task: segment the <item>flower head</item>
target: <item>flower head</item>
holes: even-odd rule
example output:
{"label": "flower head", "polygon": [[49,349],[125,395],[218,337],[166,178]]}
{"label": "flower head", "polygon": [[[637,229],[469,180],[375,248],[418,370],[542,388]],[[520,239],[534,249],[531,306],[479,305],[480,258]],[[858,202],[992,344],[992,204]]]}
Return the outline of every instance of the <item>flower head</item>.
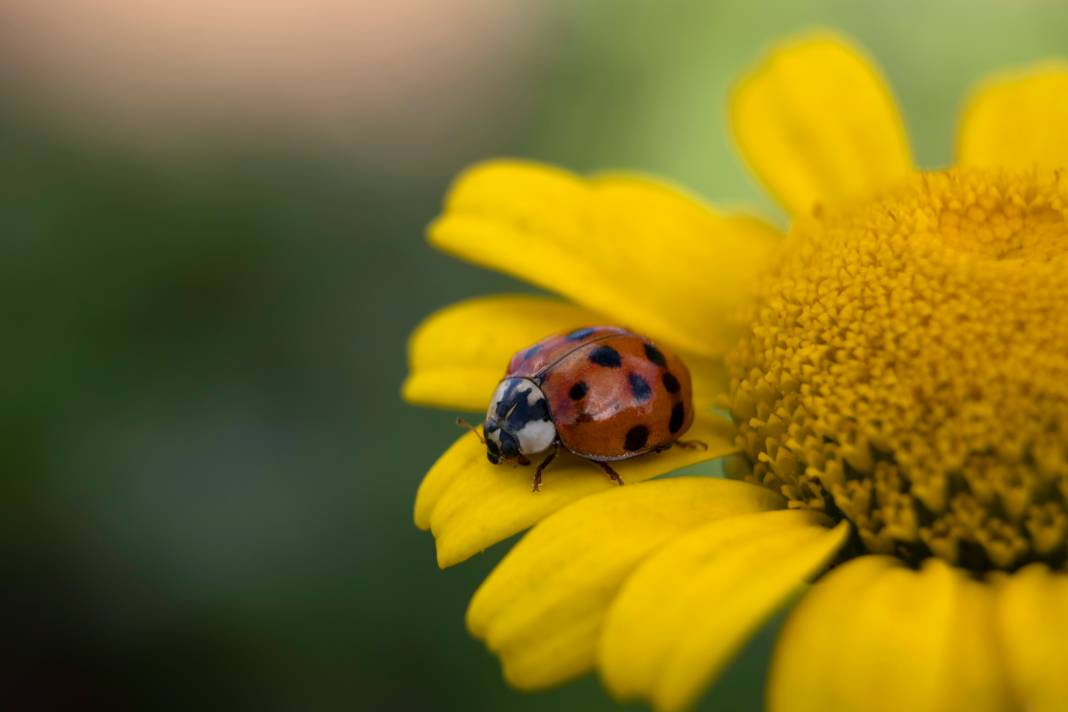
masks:
{"label": "flower head", "polygon": [[732,360],[731,411],[739,428],[740,447],[754,466],[747,478],[780,491],[796,506],[840,513],[854,525],[866,551],[896,555],[913,564],[932,555],[973,570],[1006,569],[1031,561],[1062,562],[1068,525],[1068,312],[1068,177],[1034,170],[959,168],[951,171],[919,174],[878,198],[799,221]]}
{"label": "flower head", "polygon": [[[507,679],[525,689],[549,686],[594,669],[617,698],[645,698],[664,711],[687,708],[764,618],[804,590],[778,641],[767,695],[771,709],[1068,709],[1068,574],[1068,310],[1068,141],[1060,130],[1068,118],[1068,68],[1054,64],[989,82],[969,103],[960,131],[956,168],[918,172],[891,96],[868,60],[840,39],[820,34],[782,45],[740,83],[731,100],[732,125],[740,148],[755,172],[794,217],[786,238],[758,219],[720,214],[671,187],[628,175],[582,179],[558,170],[519,162],[486,163],[460,177],[431,233],[431,242],[464,258],[514,274],[568,298],[496,297],[456,305],[432,317],[413,335],[406,397],[417,403],[483,409],[511,353],[553,331],[614,320],[650,334],[683,354],[694,376],[695,401],[705,408],[693,427],[711,448],[635,458],[619,468],[629,486],[613,490],[597,471],[572,458],[552,473],[542,494],[531,495],[525,479],[487,464],[475,436],[463,436],[429,472],[416,499],[416,523],[434,534],[444,567],[533,525],[473,597],[467,627],[501,657]],[[734,479],[682,477],[639,483],[684,465],[729,455]],[[731,423],[711,413],[714,402],[729,408]],[[534,250],[539,261],[513,259]]]}

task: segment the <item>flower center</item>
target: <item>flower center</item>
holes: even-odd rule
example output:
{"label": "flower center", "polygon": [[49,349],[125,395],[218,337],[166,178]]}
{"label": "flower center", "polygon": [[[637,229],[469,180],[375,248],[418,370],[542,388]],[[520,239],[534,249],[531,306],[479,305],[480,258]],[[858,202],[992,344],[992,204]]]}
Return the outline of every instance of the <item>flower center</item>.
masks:
{"label": "flower center", "polygon": [[1036,559],[1064,569],[1068,536],[1068,175],[971,169],[919,174],[891,195],[797,221],[750,317],[751,328],[732,356],[730,406],[748,464],[745,477],[783,493],[793,505],[823,510],[852,521],[863,549],[915,561],[933,555],[974,570],[1013,569]]}

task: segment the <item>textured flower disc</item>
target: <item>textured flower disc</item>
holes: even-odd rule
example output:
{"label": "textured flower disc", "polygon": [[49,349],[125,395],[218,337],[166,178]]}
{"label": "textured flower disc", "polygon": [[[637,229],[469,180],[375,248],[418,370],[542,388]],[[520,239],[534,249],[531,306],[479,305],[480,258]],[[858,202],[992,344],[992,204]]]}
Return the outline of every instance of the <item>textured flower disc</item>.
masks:
{"label": "textured flower disc", "polygon": [[820,509],[853,522],[865,549],[916,561],[932,554],[976,571],[1014,568],[1036,559],[1064,569],[1068,510],[1068,177],[1055,173],[960,169],[917,175],[901,188],[875,201],[817,212],[814,218],[798,222],[753,314],[751,330],[731,357],[731,411],[739,427],[739,445],[749,462],[745,477],[783,493],[796,506]]}

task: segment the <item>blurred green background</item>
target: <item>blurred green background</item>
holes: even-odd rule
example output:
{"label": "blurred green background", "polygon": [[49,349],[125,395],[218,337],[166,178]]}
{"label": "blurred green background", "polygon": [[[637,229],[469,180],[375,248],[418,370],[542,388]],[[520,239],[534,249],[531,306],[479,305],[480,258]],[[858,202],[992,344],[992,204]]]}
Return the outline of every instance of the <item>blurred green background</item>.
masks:
{"label": "blurred green background", "polygon": [[[421,236],[453,174],[470,162],[496,155],[530,156],[581,171],[626,167],[665,175],[725,205],[749,205],[782,222],[730,147],[722,116],[729,82],[777,37],[822,25],[850,34],[878,58],[902,103],[920,164],[933,167],[951,160],[956,112],[967,88],[989,71],[1068,52],[1068,6],[1057,0],[635,2],[402,2],[390,5],[330,0],[192,0],[172,6],[136,2],[0,0],[0,284],[5,322],[0,440],[5,472],[1,528],[5,632],[0,701],[7,708],[465,709],[612,709],[592,677],[538,696],[515,693],[502,683],[497,663],[462,627],[466,600],[506,547],[442,573],[434,563],[431,537],[411,524],[412,498],[422,475],[457,434],[450,413],[414,409],[399,401],[407,335],[423,316],[461,297],[525,287],[430,251]],[[709,710],[757,707],[774,624],[756,638],[703,703]]]}

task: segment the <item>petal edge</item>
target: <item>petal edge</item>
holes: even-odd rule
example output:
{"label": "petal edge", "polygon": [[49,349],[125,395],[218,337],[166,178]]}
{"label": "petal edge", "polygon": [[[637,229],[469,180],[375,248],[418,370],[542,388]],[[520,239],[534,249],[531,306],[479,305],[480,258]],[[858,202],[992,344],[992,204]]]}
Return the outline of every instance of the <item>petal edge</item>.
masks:
{"label": "petal edge", "polygon": [[957,139],[957,159],[960,164],[1025,169],[1033,168],[1054,169],[1068,167],[1068,138],[1062,128],[1068,123],[1068,61],[1051,61],[1019,72],[996,75],[988,79],[972,92],[961,115]]}
{"label": "petal edge", "polygon": [[811,511],[788,510],[732,517],[704,525],[675,540],[641,564],[623,588],[611,607],[599,647],[599,665],[605,685],[619,699],[651,698],[658,710],[669,712],[687,708],[759,624],[780,605],[812,574],[829,560],[849,536],[848,522],[828,529],[826,518]]}
{"label": "petal edge", "polygon": [[814,205],[863,198],[899,183],[914,168],[906,131],[891,92],[871,61],[850,43],[831,33],[814,33],[776,46],[735,88],[730,99],[730,122],[736,142],[752,171],[791,215],[809,215]]}
{"label": "petal edge", "polygon": [[[460,437],[427,473],[417,493],[414,516],[417,527],[432,530],[436,540],[438,564],[443,568],[456,564],[500,541],[527,528],[566,505],[589,495],[618,487],[594,465],[562,451],[544,475],[543,489],[537,494],[531,492],[530,484],[533,468],[512,468],[491,465],[486,461],[485,449],[474,434],[469,433]],[[704,441],[708,446],[707,451],[673,448],[658,454],[649,454],[612,464],[627,484],[634,484],[685,467],[736,452],[731,423],[714,414],[698,414],[686,438]]]}
{"label": "petal edge", "polygon": [[704,357],[720,357],[732,346],[740,326],[732,318],[752,291],[752,281],[781,237],[775,229],[756,218],[743,215],[721,215],[689,195],[666,184],[633,175],[609,175],[585,179],[563,170],[531,162],[498,160],[472,166],[457,178],[446,200],[444,212],[430,226],[428,233],[432,245],[463,259],[510,274],[567,297],[614,320],[618,324]]}
{"label": "petal edge", "polygon": [[408,342],[409,373],[402,387],[403,398],[413,404],[465,411],[483,411],[513,354],[549,334],[603,321],[603,317],[587,309],[552,298],[529,295],[494,295],[469,299],[446,306],[427,317],[413,330]]}
{"label": "petal edge", "polygon": [[506,676],[514,685],[528,690],[553,685],[589,670],[593,665],[600,626],[614,594],[632,570],[649,553],[681,533],[712,520],[782,507],[784,501],[771,491],[750,484],[716,478],[680,477],[621,488],[591,496],[557,512],[533,528],[498,565],[472,598],[467,617],[469,630],[502,658]]}

